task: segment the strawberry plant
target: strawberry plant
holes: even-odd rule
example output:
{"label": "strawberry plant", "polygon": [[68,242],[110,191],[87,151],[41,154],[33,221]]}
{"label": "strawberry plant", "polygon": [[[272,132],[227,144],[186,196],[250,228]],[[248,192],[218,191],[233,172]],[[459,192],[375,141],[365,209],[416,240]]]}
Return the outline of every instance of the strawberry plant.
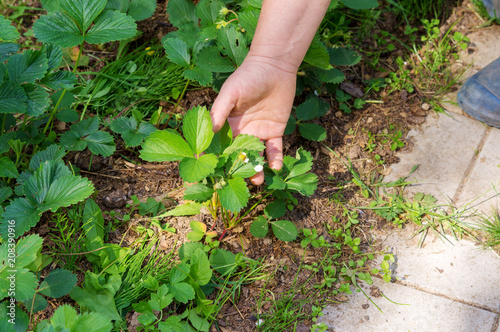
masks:
{"label": "strawberry plant", "polygon": [[306,122],[324,115],[329,111],[329,104],[316,96],[316,95],[312,94],[307,97],[305,102],[296,107],[294,114],[291,114],[284,134],[292,134],[297,126],[301,135],[306,139],[317,141],[321,141],[325,139],[327,134],[325,129],[318,124],[314,123]]}
{"label": "strawberry plant", "polygon": [[[139,157],[148,161],[179,161],[179,174],[187,184],[183,199],[205,204],[215,220],[220,216],[227,230],[235,227],[247,214],[268,197],[272,195],[279,199],[266,209],[267,218],[280,218],[285,214],[287,206],[292,209],[293,196],[289,192],[297,192],[307,196],[312,195],[317,185],[317,176],[311,173],[312,161],[311,154],[302,149],[298,150],[296,158],[285,156],[283,169],[279,171],[266,169],[266,178],[267,186],[264,192],[251,196],[245,180],[259,172],[264,170],[264,162],[259,153],[264,150],[264,145],[258,138],[250,135],[240,135],[234,138],[228,123],[217,133],[213,133],[210,115],[205,107],[196,107],[186,112],[182,128],[184,137],[172,130],[156,131],[149,136],[142,145]],[[272,222],[274,234],[284,241],[294,240],[297,235],[297,229],[291,222],[283,220]],[[241,211],[246,208],[250,200],[260,196],[259,200],[243,213]]]}

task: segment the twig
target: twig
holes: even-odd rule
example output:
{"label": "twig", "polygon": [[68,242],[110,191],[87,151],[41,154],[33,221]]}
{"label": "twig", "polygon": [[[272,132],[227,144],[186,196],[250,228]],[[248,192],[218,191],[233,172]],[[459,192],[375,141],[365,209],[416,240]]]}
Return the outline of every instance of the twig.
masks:
{"label": "twig", "polygon": [[115,179],[124,180],[123,178],[116,176],[107,175],[103,174],[97,173],[81,170],[80,171],[80,172],[94,175],[99,176],[111,178]]}

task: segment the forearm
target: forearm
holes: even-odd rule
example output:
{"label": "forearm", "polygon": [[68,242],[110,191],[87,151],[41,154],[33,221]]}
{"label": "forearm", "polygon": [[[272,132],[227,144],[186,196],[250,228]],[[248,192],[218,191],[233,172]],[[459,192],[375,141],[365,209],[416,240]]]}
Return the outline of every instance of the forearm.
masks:
{"label": "forearm", "polygon": [[281,69],[295,73],[303,59],[312,40],[322,20],[331,0],[264,0],[263,5],[256,32],[253,39],[249,55],[250,60],[257,58],[261,61],[271,62],[274,65],[279,65]]}

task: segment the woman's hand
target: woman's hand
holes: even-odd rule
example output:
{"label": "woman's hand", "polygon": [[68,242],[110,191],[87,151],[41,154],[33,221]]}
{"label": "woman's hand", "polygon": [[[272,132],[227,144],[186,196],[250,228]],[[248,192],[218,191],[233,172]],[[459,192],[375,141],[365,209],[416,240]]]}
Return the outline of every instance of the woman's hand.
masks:
{"label": "woman's hand", "polygon": [[[293,104],[296,86],[296,72],[290,69],[283,63],[273,59],[261,56],[254,56],[249,54],[239,68],[227,79],[213,105],[211,113],[214,131],[219,131],[227,119],[235,136],[241,134],[248,134],[256,136],[265,142],[267,159],[271,168],[280,169],[283,163],[282,138]],[[252,183],[258,185],[264,182],[264,174],[260,172],[251,178]]]}

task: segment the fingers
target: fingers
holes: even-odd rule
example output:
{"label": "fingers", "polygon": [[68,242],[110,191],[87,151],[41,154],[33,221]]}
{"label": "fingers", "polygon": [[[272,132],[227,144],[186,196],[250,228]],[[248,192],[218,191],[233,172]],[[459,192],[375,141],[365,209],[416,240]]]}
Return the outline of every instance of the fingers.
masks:
{"label": "fingers", "polygon": [[251,183],[255,185],[259,185],[263,183],[264,181],[264,173],[262,172],[258,172],[258,173],[254,175],[251,177],[250,178]]}
{"label": "fingers", "polygon": [[235,106],[236,104],[236,98],[234,94],[223,86],[219,94],[215,100],[212,107],[211,113],[210,113],[213,125],[213,131],[218,132],[224,125],[227,118]]}
{"label": "fingers", "polygon": [[276,137],[270,139],[266,141],[266,152],[268,163],[270,168],[278,170],[283,166],[283,148],[282,137]]}

